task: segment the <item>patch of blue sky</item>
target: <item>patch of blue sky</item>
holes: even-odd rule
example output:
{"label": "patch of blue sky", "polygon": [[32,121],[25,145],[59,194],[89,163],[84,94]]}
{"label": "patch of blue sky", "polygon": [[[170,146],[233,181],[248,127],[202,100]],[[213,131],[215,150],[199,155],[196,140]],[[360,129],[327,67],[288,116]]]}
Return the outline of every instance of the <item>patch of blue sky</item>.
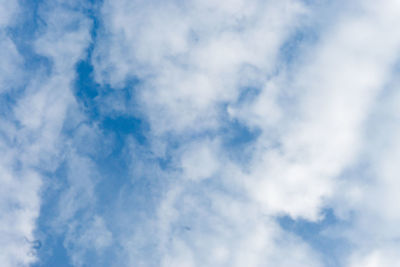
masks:
{"label": "patch of blue sky", "polygon": [[[148,126],[145,120],[128,112],[119,112],[104,106],[110,98],[115,98],[122,105],[135,104],[131,102],[132,98],[131,92],[135,82],[127,83],[126,88],[119,89],[107,88],[103,88],[96,83],[93,78],[93,68],[90,62],[90,50],[89,55],[85,61],[81,61],[77,66],[77,78],[75,86],[75,95],[86,115],[88,124],[97,126],[97,136],[95,141],[89,145],[88,150],[93,146],[101,148],[90,153],[90,157],[95,161],[97,167],[104,178],[100,180],[96,187],[98,193],[102,203],[111,203],[118,195],[121,190],[126,187],[130,187],[133,178],[130,168],[132,159],[130,154],[131,142],[136,143],[139,148],[145,150],[147,145],[146,134],[148,130]],[[136,186],[132,188],[132,192],[147,192],[142,188]],[[89,137],[83,137],[76,146],[79,147],[86,144],[79,144]],[[142,179],[143,185],[146,183],[147,179]],[[73,131],[68,134],[72,136],[75,134]]]}
{"label": "patch of blue sky", "polygon": [[[74,93],[79,103],[83,104],[83,109],[91,122],[99,122],[100,127],[108,131],[112,131],[118,134],[133,134],[138,133],[137,138],[139,142],[143,143],[145,138],[143,133],[146,123],[135,114],[129,114],[129,105],[134,105],[134,91],[139,82],[138,80],[133,78],[127,81],[124,88],[115,89],[107,85],[102,86],[97,83],[94,78],[94,71],[92,63],[92,56],[97,37],[97,32],[101,26],[98,18],[97,9],[97,4],[102,1],[93,1],[93,9],[88,9],[89,18],[93,21],[91,32],[92,41],[87,50],[87,55],[85,59],[78,62],[76,66],[76,71],[77,77],[75,81],[75,86]],[[118,113],[118,109],[110,107],[104,107],[110,99],[115,99],[122,111]]]}
{"label": "patch of blue sky", "polygon": [[317,38],[316,34],[313,28],[309,27],[303,27],[296,30],[286,41],[280,48],[279,58],[283,63],[286,68],[298,60],[300,55],[302,55],[302,51],[309,43],[314,42]]}
{"label": "patch of blue sky", "polygon": [[336,217],[332,209],[326,208],[321,212],[322,219],[317,222],[312,222],[299,218],[295,220],[288,216],[283,216],[278,218],[278,221],[283,229],[287,231],[295,234],[305,241],[317,252],[319,252],[326,267],[331,267],[342,266],[344,255],[347,255],[351,244],[343,238],[340,238],[340,236],[327,234],[327,231],[340,225],[344,226],[347,222],[342,221]]}
{"label": "patch of blue sky", "polygon": [[220,134],[222,141],[223,139],[222,146],[230,159],[239,164],[244,165],[250,161],[252,156],[251,149],[249,150],[261,134],[261,130],[257,128],[253,129],[235,119],[225,122],[223,125]]}
{"label": "patch of blue sky", "polygon": [[[94,140],[89,136],[78,136],[79,125],[73,124],[64,128],[63,134],[68,138],[73,138],[73,145],[78,149],[78,153],[82,153],[90,157],[101,175],[96,185],[96,192],[99,200],[94,209],[99,214],[111,213],[113,200],[117,199],[121,189],[125,186],[130,187],[131,177],[129,166],[129,153],[124,149],[128,136],[134,136],[139,143],[144,143],[143,124],[141,119],[124,115],[104,114],[100,107],[105,94],[128,94],[129,87],[123,90],[103,90],[93,79],[93,68],[90,62],[98,25],[95,15],[95,10],[87,9],[85,11],[93,21],[91,34],[93,41],[87,51],[87,58],[79,62],[76,67],[77,78],[75,85],[75,95],[82,110],[88,118],[89,127],[99,127],[95,130],[97,136]],[[60,231],[54,228],[52,224],[57,218],[60,212],[59,198],[63,191],[69,189],[66,179],[67,171],[64,163],[54,173],[49,175],[48,183],[44,191],[41,212],[38,221],[38,227],[37,231],[43,245],[37,252],[41,260],[33,266],[72,266],[65,245],[65,229]],[[44,65],[51,70],[51,65],[46,58],[36,55],[28,39],[34,36],[30,34],[20,33],[21,29],[17,29],[15,33],[18,38],[17,43],[21,48],[29,69]],[[28,2],[32,7],[31,11],[32,15],[28,16],[26,24],[33,28],[29,32],[34,32],[38,24],[30,21],[40,21],[37,11],[39,3]],[[129,192],[135,193],[146,190],[146,182],[140,188],[136,183],[135,188]],[[74,219],[79,220],[83,212],[77,212]],[[96,257],[89,252],[85,257],[91,258]],[[103,142],[111,137],[111,142]],[[94,9],[95,1],[91,1]],[[89,144],[84,142],[90,140]]]}
{"label": "patch of blue sky", "polygon": [[14,94],[8,91],[1,94],[0,95],[0,114],[4,117],[10,118],[11,115],[12,117],[12,107],[15,105],[16,101],[14,96],[13,96]]}
{"label": "patch of blue sky", "polygon": [[[78,102],[82,104],[81,108],[84,110],[91,124],[97,124],[105,135],[114,134],[117,142],[120,146],[127,135],[131,135],[142,145],[145,141],[145,132],[148,127],[145,121],[136,114],[129,113],[128,105],[134,105],[133,92],[139,80],[134,79],[126,83],[126,87],[118,89],[111,88],[107,85],[101,87],[94,79],[93,67],[91,63],[93,50],[95,45],[97,33],[100,26],[96,11],[88,9],[89,16],[93,21],[91,32],[92,41],[87,50],[87,57],[79,62],[76,67],[76,71],[77,77],[75,83],[75,95]],[[121,112],[112,107],[106,107],[107,103],[110,99],[114,99],[122,110]],[[101,1],[92,1],[95,10]]]}
{"label": "patch of blue sky", "polygon": [[53,235],[47,235],[46,238],[45,243],[42,248],[37,250],[40,260],[30,266],[35,267],[45,267],[49,266],[66,267],[71,267],[73,266],[68,255],[67,251],[64,246],[64,241],[62,237]]}
{"label": "patch of blue sky", "polygon": [[70,259],[66,249],[64,246],[64,230],[55,229],[53,226],[54,221],[59,215],[59,204],[58,199],[63,191],[68,185],[66,176],[67,168],[66,163],[60,165],[58,169],[53,173],[43,173],[46,178],[46,187],[43,191],[42,196],[42,205],[40,215],[36,223],[37,223],[36,235],[43,246],[36,250],[39,261],[31,265],[34,267],[56,266],[65,267],[71,266]]}
{"label": "patch of blue sky", "polygon": [[[64,128],[63,133],[69,138],[73,138],[73,146],[77,148],[78,153],[82,153],[92,159],[100,176],[96,182],[95,193],[98,200],[93,208],[96,214],[103,215],[106,221],[111,221],[109,228],[113,234],[118,235],[134,225],[144,225],[147,219],[153,215],[166,180],[155,170],[160,167],[167,167],[167,164],[161,164],[166,160],[157,158],[150,153],[146,139],[146,133],[148,129],[148,125],[145,119],[128,109],[123,108],[122,112],[104,106],[110,98],[117,99],[122,106],[134,105],[134,95],[135,85],[139,82],[135,79],[131,79],[126,83],[124,88],[113,89],[108,86],[99,86],[94,80],[91,59],[92,44],[87,51],[87,58],[79,62],[76,67],[76,79],[74,93],[80,108],[88,118],[83,122],[93,129],[95,138],[91,135],[87,136],[78,134],[79,128],[82,124]],[[39,230],[50,236],[40,254],[42,265],[37,266],[49,266],[57,262],[57,256],[63,263],[66,259],[64,233],[57,233],[39,223]],[[51,207],[44,205],[39,221],[52,221],[57,214],[51,212]],[[108,266],[107,261],[112,258],[113,249],[109,249],[101,260],[100,266]],[[58,203],[58,195],[53,193],[43,201],[46,203]],[[129,219],[129,225],[123,225],[115,221],[122,219],[124,212]],[[88,251],[86,262],[94,262],[89,259],[95,257]],[[53,244],[52,253],[46,253],[47,246]],[[154,167],[146,172],[142,171],[141,166]],[[78,212],[75,217],[78,221],[80,216]],[[142,246],[154,246],[149,243]],[[92,38],[95,34],[92,29]],[[94,28],[99,26],[95,23]]]}
{"label": "patch of blue sky", "polygon": [[34,40],[41,32],[46,26],[46,22],[41,18],[39,10],[41,5],[46,1],[42,0],[32,1],[30,0],[20,0],[20,6],[21,10],[20,10],[19,14],[21,14],[17,19],[17,23],[13,24],[12,28],[8,28],[8,32],[19,52],[25,59],[24,63],[27,70],[34,71],[38,69],[38,67],[42,68],[44,67],[48,70],[51,68],[49,60],[45,57],[35,53],[34,48],[32,44]]}
{"label": "patch of blue sky", "polygon": [[262,88],[255,86],[249,86],[241,88],[239,96],[236,102],[239,105],[243,103],[248,103],[254,101],[261,92],[262,90]]}
{"label": "patch of blue sky", "polygon": [[[42,206],[40,216],[37,221],[37,235],[38,239],[42,244],[41,248],[36,250],[40,260],[34,266],[75,266],[71,260],[71,251],[82,249],[73,242],[68,242],[67,237],[67,233],[71,223],[78,222],[78,228],[73,231],[82,232],[85,225],[90,217],[94,214],[100,215],[104,217],[106,222],[114,219],[116,210],[120,204],[115,201],[121,193],[121,189],[125,187],[129,187],[130,181],[130,177],[125,164],[124,158],[120,157],[112,161],[112,156],[106,160],[97,160],[95,163],[97,173],[101,173],[101,176],[95,176],[96,179],[95,194],[98,200],[90,204],[80,203],[84,205],[74,212],[73,217],[68,219],[66,222],[57,220],[63,217],[64,211],[60,201],[62,196],[74,185],[69,182],[67,177],[70,171],[67,162],[60,165],[56,172],[49,175],[45,181],[46,187],[43,191],[42,198]],[[93,249],[89,249],[83,253],[84,260],[85,264],[82,266],[91,266],[89,263],[99,266],[110,266],[113,253],[113,245],[103,255],[97,255]],[[111,223],[110,228],[114,233],[118,233],[118,227]],[[83,191],[78,192],[78,199],[88,188]],[[135,190],[128,190],[132,193],[139,192]]]}

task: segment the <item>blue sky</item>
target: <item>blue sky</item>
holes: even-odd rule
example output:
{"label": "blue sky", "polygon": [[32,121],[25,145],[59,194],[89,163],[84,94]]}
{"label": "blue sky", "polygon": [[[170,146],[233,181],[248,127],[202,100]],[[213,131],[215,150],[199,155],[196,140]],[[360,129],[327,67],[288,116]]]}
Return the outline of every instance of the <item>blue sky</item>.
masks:
{"label": "blue sky", "polygon": [[229,0],[151,1],[135,0],[36,0],[0,1],[0,266],[61,267],[65,266],[194,267],[210,266],[249,267],[385,267],[400,266],[400,240],[398,204],[400,139],[399,116],[399,67],[400,37],[394,30],[400,26],[400,4],[398,0],[310,1],[302,0],[260,1]]}

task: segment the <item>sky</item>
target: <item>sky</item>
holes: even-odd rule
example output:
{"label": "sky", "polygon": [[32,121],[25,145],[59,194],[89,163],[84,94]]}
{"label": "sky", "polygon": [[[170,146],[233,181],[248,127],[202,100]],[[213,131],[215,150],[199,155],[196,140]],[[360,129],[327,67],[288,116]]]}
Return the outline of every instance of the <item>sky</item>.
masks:
{"label": "sky", "polygon": [[400,190],[400,33],[400,0],[394,0],[186,0],[0,0],[0,266],[6,267],[281,267],[400,267]]}

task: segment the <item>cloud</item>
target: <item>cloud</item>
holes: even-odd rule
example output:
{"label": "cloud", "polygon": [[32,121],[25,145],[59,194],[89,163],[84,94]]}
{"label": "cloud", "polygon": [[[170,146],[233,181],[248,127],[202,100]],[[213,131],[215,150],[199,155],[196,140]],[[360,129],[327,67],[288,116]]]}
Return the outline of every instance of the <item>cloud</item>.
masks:
{"label": "cloud", "polygon": [[[2,178],[1,181],[2,185],[1,190],[1,210],[0,223],[1,229],[0,233],[2,237],[0,242],[3,248],[0,258],[4,266],[14,266],[23,264],[26,265],[34,261],[35,257],[35,252],[32,244],[35,239],[33,233],[35,229],[35,220],[38,215],[40,207],[40,199],[38,192],[42,184],[40,178],[36,172],[28,169],[21,171],[15,171],[12,167],[13,161],[12,156],[4,154],[0,169]],[[12,153],[11,149],[5,149],[9,154]]]}
{"label": "cloud", "polygon": [[[278,130],[278,137],[273,140],[268,139],[270,132],[264,131],[268,138],[259,138],[259,142],[256,146],[262,150],[258,156],[259,163],[252,167],[255,182],[251,181],[250,189],[253,195],[265,206],[269,206],[277,212],[284,211],[294,216],[303,216],[310,219],[316,219],[324,200],[332,195],[336,177],[356,159],[360,148],[364,121],[368,118],[368,113],[375,98],[386,82],[396,58],[392,58],[399,46],[399,40],[385,35],[389,32],[386,28],[393,22],[386,12],[384,18],[378,9],[372,9],[368,6],[362,7],[358,16],[344,12],[336,24],[329,29],[313,49],[313,57],[301,60],[301,65],[294,67],[293,83],[272,80],[265,90],[270,93],[261,94],[259,98],[276,97],[276,88],[292,87],[297,107],[294,121],[292,112],[285,114],[285,106],[280,107],[281,120],[277,121],[278,127],[284,126],[284,130]],[[255,113],[264,114],[266,120],[258,120],[256,126],[274,131],[275,124],[270,125],[268,115],[270,114],[268,105],[260,112],[256,101],[256,105],[245,106],[245,112],[251,112],[243,120]],[[272,142],[279,143],[277,149],[272,149],[267,146]],[[374,43],[373,40],[387,40],[383,43]]]}
{"label": "cloud", "polygon": [[396,252],[397,250],[398,252],[398,247],[394,247],[394,248],[390,246],[389,248],[378,249],[363,255],[358,254],[353,256],[349,264],[349,266],[353,267],[364,266],[370,267],[385,266],[395,266],[399,264],[400,260]]}
{"label": "cloud", "polygon": [[172,266],[176,265],[189,266],[197,266],[213,264],[220,266],[241,266],[245,264],[252,266],[265,265],[288,266],[321,266],[318,259],[306,244],[299,239],[287,233],[283,232],[275,222],[260,212],[253,203],[241,200],[236,200],[234,196],[226,193],[212,186],[189,184],[168,198],[163,204],[159,212],[159,217],[158,221],[162,230],[161,257],[162,266]]}
{"label": "cloud", "polygon": [[[334,204],[340,216],[351,219],[351,226],[342,226],[337,230],[352,242],[355,249],[350,266],[357,266],[363,262],[372,266],[387,266],[396,265],[398,259],[393,252],[398,250],[398,240],[399,232],[396,226],[399,220],[395,205],[399,200],[395,189],[398,185],[396,159],[399,152],[399,147],[397,135],[398,129],[396,122],[399,97],[397,92],[398,84],[397,78],[392,77],[373,106],[363,137],[363,141],[368,144],[363,149],[357,166],[350,170],[349,178],[341,182],[334,199]],[[359,166],[364,167],[361,171]]]}
{"label": "cloud", "polygon": [[94,251],[100,254],[106,248],[112,244],[112,234],[107,228],[102,217],[95,216],[90,220],[86,221],[81,227],[77,221],[70,223],[68,231],[64,243],[70,254],[71,261],[74,266],[85,266],[86,262],[91,259],[87,257],[88,251]]}
{"label": "cloud", "polygon": [[[21,9],[16,2],[0,3],[0,43],[3,59],[0,65],[0,155],[0,224],[3,250],[0,257],[5,266],[54,265],[60,254],[73,266],[85,266],[88,262],[100,266],[328,266],[328,258],[339,258],[341,266],[394,266],[399,260],[395,253],[398,249],[397,182],[399,146],[398,137],[398,57],[400,38],[392,31],[400,22],[398,1],[391,0],[378,4],[373,0],[334,3],[295,0],[273,1],[146,1],[107,0],[99,2],[61,1],[42,1],[30,9]],[[345,252],[318,246],[325,239],[348,244],[349,250]],[[312,226],[292,230],[280,222],[283,216],[295,224]],[[19,24],[33,24],[31,34],[21,32]],[[324,218],[328,209],[336,219],[329,223]],[[317,240],[306,238],[308,230]]]}
{"label": "cloud", "polygon": [[[365,144],[362,139],[365,125],[376,97],[385,85],[394,63],[400,40],[390,32],[390,25],[396,24],[396,1],[378,7],[372,2],[345,4],[334,10],[336,17],[330,17],[329,23],[321,23],[314,27],[318,34],[316,40],[304,44],[292,62],[285,62],[285,57],[280,57],[280,48],[303,27],[319,20],[314,13],[320,8],[291,0],[278,3],[254,1],[245,5],[239,1],[218,4],[207,2],[189,2],[180,7],[167,3],[161,8],[150,3],[135,2],[135,4],[114,1],[105,3],[102,10],[105,20],[103,31],[104,37],[96,48],[94,63],[97,81],[120,88],[131,76],[139,79],[138,103],[149,120],[153,139],[165,137],[164,142],[169,143],[172,137],[179,140],[182,174],[170,189],[172,194],[183,195],[192,187],[183,178],[191,178],[202,186],[206,186],[202,178],[211,177],[208,183],[217,184],[229,192],[236,192],[258,207],[260,213],[270,218],[284,214],[317,222],[322,218],[322,211],[337,195],[342,173],[356,162]],[[258,129],[262,132],[251,144],[251,158],[245,168],[230,161],[221,144],[221,126],[225,120],[238,121],[250,129]],[[200,234],[189,241],[179,238],[171,244],[174,249],[162,252],[167,258],[161,261],[165,264],[176,264],[176,260],[187,266],[201,265],[196,257],[205,248],[193,249],[196,253],[191,252],[191,246],[208,238]],[[173,219],[185,212],[167,206],[172,204],[167,196],[161,209],[167,211],[167,219],[158,219],[166,225],[173,225]],[[213,143],[197,141],[194,150],[189,137],[202,140],[215,135]],[[212,210],[206,209],[203,216],[199,216],[204,224],[208,225],[205,218],[217,216]],[[257,88],[252,97],[242,98],[247,89],[252,86]],[[263,257],[255,253],[253,266]],[[220,250],[229,253],[238,248],[230,247]],[[226,222],[235,223],[238,218],[228,218]],[[272,237],[267,237],[262,243],[267,243]],[[200,206],[195,205],[192,210],[198,210]]]}
{"label": "cloud", "polygon": [[220,166],[216,165],[220,162],[217,158],[217,152],[212,151],[213,147],[217,146],[212,143],[210,144],[207,142],[203,142],[199,144],[194,144],[186,148],[182,155],[182,160],[181,164],[183,171],[183,177],[193,180],[200,180],[212,177]]}
{"label": "cloud", "polygon": [[19,8],[18,2],[13,2],[3,1],[0,6],[0,27],[7,27],[12,25],[14,21],[16,13],[18,12]]}
{"label": "cloud", "polygon": [[[102,10],[105,20],[103,31],[104,37],[95,49],[94,65],[97,81],[117,87],[123,87],[126,80],[133,76],[139,79],[138,103],[150,124],[154,144],[167,143],[167,150],[159,155],[172,153],[177,169],[168,171],[172,181],[157,209],[158,216],[152,220],[150,231],[156,231],[154,238],[159,245],[151,248],[158,252],[158,259],[147,259],[138,253],[141,244],[127,246],[127,254],[136,255],[131,264],[143,265],[184,266],[197,266],[215,264],[219,266],[240,266],[246,262],[250,266],[266,264],[301,266],[320,266],[319,258],[300,240],[282,231],[270,216],[274,207],[268,207],[265,222],[261,219],[264,213],[252,194],[247,194],[242,185],[247,186],[252,179],[260,189],[264,188],[254,173],[248,175],[230,161],[222,147],[220,134],[223,119],[232,120],[223,109],[226,103],[235,105],[245,87],[267,83],[266,75],[275,73],[280,49],[286,38],[302,23],[307,8],[299,2],[265,3],[255,1],[248,5],[238,1],[229,5],[199,2],[190,2],[181,7],[168,3],[161,8],[148,3],[105,2]],[[224,210],[214,210],[214,205],[224,206],[231,202],[232,209],[242,209],[253,213],[246,215],[249,221],[242,221],[239,214],[228,212],[224,217],[220,214]],[[225,191],[238,193],[244,202],[221,198]],[[179,150],[168,151],[169,138],[177,138]],[[286,250],[293,251],[293,258],[284,259],[281,255]],[[306,213],[318,213],[318,207],[305,206]],[[133,230],[132,239],[141,242],[140,235]],[[285,212],[283,205],[279,200],[277,212]],[[218,136],[207,140],[208,133]],[[160,154],[158,145],[153,151]]]}
{"label": "cloud", "polygon": [[[5,104],[0,110],[1,114],[0,125],[1,125],[0,136],[0,151],[1,156],[0,165],[0,180],[1,184],[0,195],[0,223],[1,247],[3,248],[0,254],[0,260],[4,266],[26,265],[30,263],[35,259],[34,250],[31,243],[34,239],[35,220],[38,215],[40,207],[40,199],[38,192],[41,186],[41,181],[37,172],[29,166],[23,166],[19,160],[20,149],[13,144],[18,144],[17,136],[18,130],[15,124],[7,118],[9,112],[8,108]],[[4,54],[0,68],[0,93],[3,95],[11,94],[16,88],[17,81],[23,77],[22,58],[18,52],[14,43],[6,29],[12,25],[14,18],[18,11],[19,7],[16,2],[0,4],[0,46]]]}
{"label": "cloud", "polygon": [[[41,242],[37,240],[37,219],[40,215],[42,190],[47,187],[45,173],[56,170],[63,153],[64,140],[61,134],[62,129],[69,108],[75,104],[71,89],[71,82],[74,77],[74,65],[81,56],[88,43],[88,25],[78,17],[73,18],[67,8],[59,8],[56,14],[40,8],[38,12],[42,19],[48,23],[31,40],[28,34],[25,41],[31,44],[33,53],[48,57],[52,63],[52,70],[50,74],[44,72],[44,67],[30,76],[26,74],[32,72],[26,63],[29,59],[28,52],[15,36],[18,31],[14,27],[13,14],[25,15],[26,9],[18,9],[17,1],[1,2],[1,43],[3,59],[0,75],[2,99],[12,99],[7,104],[6,108],[2,108],[1,135],[2,158],[0,162],[1,170],[1,228],[2,244],[1,261],[4,266],[28,266],[37,260],[37,251],[40,247]],[[83,23],[82,27],[78,26],[78,31],[68,31],[69,24],[78,22]],[[69,13],[64,20],[60,19],[65,13]],[[57,7],[59,3],[52,3],[53,7]],[[22,17],[17,23],[23,23]],[[22,78],[28,79],[21,83]]]}
{"label": "cloud", "polygon": [[152,129],[154,133],[161,134],[166,131],[201,131],[205,129],[218,127],[218,104],[234,100],[238,97],[240,86],[246,86],[246,79],[251,79],[241,75],[247,66],[252,66],[260,74],[253,79],[259,79],[273,69],[278,50],[287,35],[296,28],[296,22],[305,11],[300,2],[292,1],[284,1],[278,4],[265,3],[256,1],[249,5],[239,0],[228,5],[223,4],[216,6],[208,2],[200,2],[192,1],[180,6],[176,3],[139,2],[130,4],[125,1],[106,1],[102,9],[105,21],[103,30],[105,39],[99,42],[95,50],[94,64],[97,81],[110,84],[116,87],[122,86],[126,78],[137,77],[142,83],[139,93],[139,103],[146,109],[146,113],[152,125],[158,125]]}
{"label": "cloud", "polygon": [[15,88],[19,82],[18,78],[22,62],[22,57],[18,52],[12,40],[7,35],[3,33],[3,28],[0,34],[1,44],[0,48],[5,54],[0,65],[1,76],[0,81],[0,88],[2,93],[6,92]]}

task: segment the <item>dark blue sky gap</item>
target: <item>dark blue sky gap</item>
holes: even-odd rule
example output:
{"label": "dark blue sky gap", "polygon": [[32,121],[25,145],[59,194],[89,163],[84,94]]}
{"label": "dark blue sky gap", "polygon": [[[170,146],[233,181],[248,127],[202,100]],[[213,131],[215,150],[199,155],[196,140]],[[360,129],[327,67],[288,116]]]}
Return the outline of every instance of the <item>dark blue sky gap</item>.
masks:
{"label": "dark blue sky gap", "polygon": [[[101,142],[94,146],[100,147],[100,151],[87,154],[95,163],[98,170],[104,178],[99,180],[95,188],[99,201],[94,210],[99,214],[107,214],[112,217],[114,208],[112,204],[121,190],[126,187],[131,188],[130,192],[136,196],[130,199],[130,203],[124,204],[151,208],[151,196],[142,192],[155,193],[156,189],[148,190],[152,188],[157,188],[155,183],[156,179],[146,179],[149,177],[141,177],[132,182],[129,151],[127,140],[132,137],[138,145],[145,149],[146,143],[145,133],[148,129],[147,123],[141,118],[130,115],[124,115],[116,113],[103,113],[101,105],[103,98],[111,94],[122,95],[123,99],[132,100],[132,93],[133,88],[138,81],[134,79],[128,82],[125,88],[115,90],[107,85],[103,87],[95,82],[91,59],[97,37],[97,32],[101,26],[98,17],[99,8],[102,1],[90,1],[90,8],[82,11],[93,21],[91,32],[92,41],[87,50],[87,57],[76,64],[76,77],[74,93],[78,103],[88,118],[87,125],[98,127],[99,139],[92,142]],[[68,254],[65,248],[64,231],[55,232],[49,224],[58,213],[58,197],[68,185],[65,179],[66,169],[62,164],[57,172],[49,175],[49,179],[56,179],[60,182],[64,181],[64,185],[54,187],[50,184],[43,197],[44,201],[38,222],[39,236],[43,237],[41,241],[43,246],[37,251],[40,259],[33,267],[58,266],[71,266]],[[65,128],[64,134],[70,138],[75,137],[77,128]],[[78,149],[82,145],[79,140],[75,144]],[[93,258],[90,251],[85,257]],[[107,140],[108,144],[102,144],[102,139]],[[104,257],[95,260],[105,261]],[[111,150],[106,148],[111,145]],[[113,254],[109,250],[107,254]],[[109,150],[104,153],[105,148]],[[77,217],[82,216],[77,213]],[[134,193],[141,192],[141,194]]]}

